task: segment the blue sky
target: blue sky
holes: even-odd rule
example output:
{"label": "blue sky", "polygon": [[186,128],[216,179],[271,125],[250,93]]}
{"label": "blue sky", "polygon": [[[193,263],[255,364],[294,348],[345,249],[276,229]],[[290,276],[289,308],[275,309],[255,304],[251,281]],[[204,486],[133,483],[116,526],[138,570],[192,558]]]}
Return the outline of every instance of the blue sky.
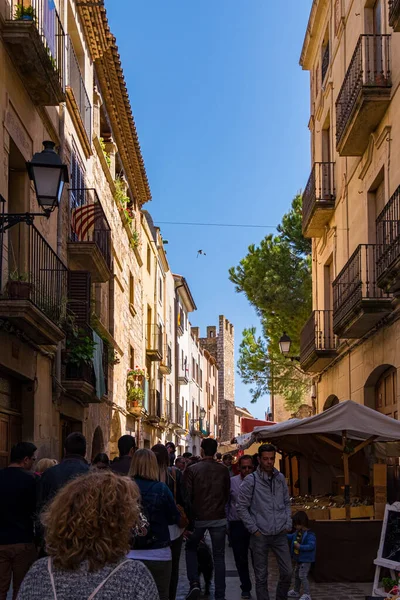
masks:
{"label": "blue sky", "polygon": [[[305,186],[310,169],[308,121],[309,115],[308,73],[302,71],[298,62],[312,0],[202,0],[117,0],[106,0],[107,13],[119,47],[153,198],[145,207],[150,211],[157,225],[161,221],[277,225],[298,190]],[[187,278],[199,310],[192,315],[192,325],[200,326],[203,334],[207,325],[217,323],[219,314],[224,314],[235,326],[236,346],[238,350],[243,328],[258,324],[257,317],[244,296],[236,293],[228,278],[228,268],[239,263],[251,243],[258,243],[271,229],[160,225],[164,239],[168,240],[168,256],[172,269]],[[269,403],[268,397],[250,405],[250,392],[236,376],[236,404],[249,407],[254,416],[262,418]],[[207,254],[197,257],[199,248]]]}

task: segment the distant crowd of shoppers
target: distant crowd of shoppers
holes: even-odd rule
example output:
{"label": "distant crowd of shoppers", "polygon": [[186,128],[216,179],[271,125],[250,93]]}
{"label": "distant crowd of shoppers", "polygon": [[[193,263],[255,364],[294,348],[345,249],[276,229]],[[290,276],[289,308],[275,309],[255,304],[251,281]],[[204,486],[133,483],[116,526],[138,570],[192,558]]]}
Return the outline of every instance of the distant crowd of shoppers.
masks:
{"label": "distant crowd of shoppers", "polygon": [[[36,446],[28,441],[12,447],[9,466],[0,471],[0,600],[6,600],[11,585],[14,600],[110,600],[175,600],[178,586],[180,557],[184,541],[189,587],[186,600],[197,600],[201,593],[200,575],[204,578],[204,592],[208,595],[214,571],[215,600],[226,600],[225,548],[227,531],[240,581],[242,599],[251,598],[252,586],[249,564],[249,556],[253,565],[257,600],[268,600],[268,555],[271,550],[277,558],[280,576],[275,600],[290,598],[310,600],[309,571],[315,559],[316,539],[309,529],[306,513],[297,513],[292,521],[289,493],[284,476],[275,468],[276,449],[270,445],[261,445],[256,458],[244,454],[234,465],[232,455],[217,455],[217,442],[209,437],[202,441],[200,458],[187,453],[177,457],[174,443],[157,444],[151,449],[137,449],[134,437],[125,434],[118,441],[119,456],[112,461],[103,453],[96,455],[90,465],[86,460],[86,439],[81,433],[72,433],[66,438],[64,457],[60,463],[52,459],[42,459],[36,463]],[[295,567],[294,589],[290,590],[293,559]],[[207,531],[211,542],[211,551],[206,541]]]}

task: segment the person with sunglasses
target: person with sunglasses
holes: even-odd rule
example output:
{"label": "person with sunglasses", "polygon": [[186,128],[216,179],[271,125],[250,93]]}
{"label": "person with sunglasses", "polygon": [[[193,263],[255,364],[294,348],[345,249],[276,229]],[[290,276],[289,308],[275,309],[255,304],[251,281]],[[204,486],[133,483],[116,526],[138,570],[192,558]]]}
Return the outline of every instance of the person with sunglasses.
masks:
{"label": "person with sunglasses", "polygon": [[230,543],[233,551],[236,567],[240,578],[242,594],[241,595],[242,599],[247,599],[251,598],[251,590],[252,586],[249,571],[248,556],[249,552],[250,534],[237,514],[236,505],[239,489],[245,477],[253,472],[253,461],[251,455],[242,455],[238,461],[239,471],[238,475],[231,477],[230,481],[231,487],[229,501],[227,507],[227,514]]}

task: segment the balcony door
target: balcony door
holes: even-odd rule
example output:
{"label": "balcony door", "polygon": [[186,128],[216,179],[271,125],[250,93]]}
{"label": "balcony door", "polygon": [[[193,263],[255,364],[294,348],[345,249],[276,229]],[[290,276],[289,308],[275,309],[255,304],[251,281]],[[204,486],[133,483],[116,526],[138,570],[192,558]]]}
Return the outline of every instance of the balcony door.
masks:
{"label": "balcony door", "polygon": [[322,194],[321,198],[325,200],[332,200],[332,191],[333,187],[331,163],[331,133],[330,124],[322,130],[322,162],[323,162],[321,175],[322,179],[321,184],[322,190]]}

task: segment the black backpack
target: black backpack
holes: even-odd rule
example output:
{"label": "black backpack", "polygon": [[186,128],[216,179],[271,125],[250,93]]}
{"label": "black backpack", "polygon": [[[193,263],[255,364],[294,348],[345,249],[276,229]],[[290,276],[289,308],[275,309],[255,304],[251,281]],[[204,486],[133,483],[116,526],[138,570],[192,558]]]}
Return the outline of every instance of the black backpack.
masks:
{"label": "black backpack", "polygon": [[148,494],[154,485],[159,482],[154,482],[154,483],[145,494],[142,495],[142,502],[140,518],[141,522],[139,526],[135,527],[132,534],[131,548],[137,550],[147,550],[151,548],[156,540],[157,539],[151,530],[151,525],[149,513],[146,507],[143,502],[143,498]]}

